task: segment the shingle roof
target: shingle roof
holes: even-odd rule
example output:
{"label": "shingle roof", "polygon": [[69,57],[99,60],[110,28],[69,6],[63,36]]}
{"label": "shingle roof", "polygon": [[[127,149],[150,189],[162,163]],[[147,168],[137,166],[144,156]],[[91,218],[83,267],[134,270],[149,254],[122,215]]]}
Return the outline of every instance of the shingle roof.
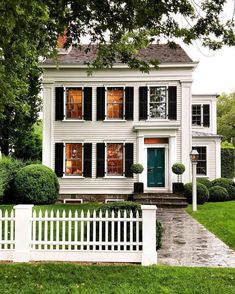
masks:
{"label": "shingle roof", "polygon": [[[172,48],[165,44],[151,44],[148,48],[144,49],[140,49],[138,55],[142,60],[147,62],[152,59],[156,59],[160,61],[160,63],[178,63],[193,62],[192,60],[180,46],[176,44],[176,48]],[[90,46],[90,50],[86,53],[82,50],[78,48],[72,48],[70,52],[66,54],[59,54],[57,60],[58,64],[72,64],[83,65],[91,62],[95,60],[97,51],[97,46],[93,45]],[[53,64],[56,62],[52,59],[46,59],[42,64]],[[84,50],[89,45],[83,45]],[[119,63],[121,62],[116,62]]]}
{"label": "shingle roof", "polygon": [[208,133],[200,132],[192,131],[192,137],[205,137],[209,138],[207,137],[213,137],[211,138],[215,137],[220,138],[223,136],[220,135]]}

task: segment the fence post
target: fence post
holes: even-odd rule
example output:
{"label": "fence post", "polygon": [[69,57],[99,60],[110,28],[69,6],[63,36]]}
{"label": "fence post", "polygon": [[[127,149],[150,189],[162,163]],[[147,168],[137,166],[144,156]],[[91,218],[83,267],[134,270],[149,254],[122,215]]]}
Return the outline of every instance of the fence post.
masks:
{"label": "fence post", "polygon": [[143,244],[142,255],[142,260],[141,264],[145,266],[158,263],[157,262],[156,240],[156,214],[157,206],[155,205],[141,205],[142,215],[142,240]]}
{"label": "fence post", "polygon": [[13,262],[28,262],[30,257],[30,251],[31,229],[31,220],[30,220],[32,216],[32,207],[35,205],[31,205],[27,204],[29,205],[18,205],[14,206],[15,212],[15,250],[13,256]]}

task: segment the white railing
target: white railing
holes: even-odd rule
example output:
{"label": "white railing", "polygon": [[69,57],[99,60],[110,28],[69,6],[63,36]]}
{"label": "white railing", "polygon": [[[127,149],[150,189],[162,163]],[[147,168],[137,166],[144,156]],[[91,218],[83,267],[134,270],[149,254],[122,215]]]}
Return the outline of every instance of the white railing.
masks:
{"label": "white railing", "polygon": [[[141,206],[141,212],[131,213],[118,211],[117,213],[107,211],[103,212],[99,211],[87,212],[82,211],[68,212],[52,211],[48,211],[36,213],[36,211],[32,212],[33,205],[18,205],[14,207],[15,211],[15,218],[12,210],[10,218],[7,212],[4,217],[0,218],[1,224],[1,228],[4,228],[4,234],[1,234],[0,245],[0,259],[3,250],[9,251],[8,258],[16,262],[41,261],[75,261],[98,262],[139,262],[145,265],[154,264],[157,262],[156,243],[156,206],[145,205]],[[15,237],[14,234],[14,222],[15,224]]]}

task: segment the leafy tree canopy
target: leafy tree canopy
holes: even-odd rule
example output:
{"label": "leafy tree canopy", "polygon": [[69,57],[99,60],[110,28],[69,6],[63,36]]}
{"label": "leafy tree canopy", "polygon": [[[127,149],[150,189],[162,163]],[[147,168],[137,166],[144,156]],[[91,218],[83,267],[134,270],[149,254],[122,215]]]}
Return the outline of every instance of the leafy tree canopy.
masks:
{"label": "leafy tree canopy", "polygon": [[[225,18],[223,10],[227,0],[204,0],[200,2],[191,0],[69,0],[9,0],[0,2],[0,127],[0,136],[3,131],[2,121],[13,120],[19,125],[15,117],[20,112],[25,113],[27,118],[30,114],[31,105],[30,90],[30,79],[32,74],[32,68],[40,74],[38,64],[39,58],[55,55],[56,51],[57,38],[66,31],[67,39],[67,46],[80,43],[82,37],[89,36],[90,42],[98,44],[99,52],[96,60],[90,66],[94,68],[110,68],[117,58],[132,68],[138,68],[145,72],[149,71],[149,65],[158,66],[157,60],[151,60],[148,64],[139,60],[136,54],[138,49],[145,47],[150,43],[159,39],[165,40],[173,46],[175,40],[180,39],[189,44],[198,38],[203,45],[215,49],[219,48],[223,45],[235,45],[234,20]],[[8,149],[10,133],[5,135],[4,151]],[[24,124],[24,128],[28,130],[36,120],[32,120],[31,124]],[[29,101],[25,101],[22,97],[28,97]]]}
{"label": "leafy tree canopy", "polygon": [[223,136],[223,141],[227,141],[231,143],[235,146],[235,93],[230,93],[232,94],[222,94],[222,95],[218,97],[217,104],[217,117],[218,133]]}

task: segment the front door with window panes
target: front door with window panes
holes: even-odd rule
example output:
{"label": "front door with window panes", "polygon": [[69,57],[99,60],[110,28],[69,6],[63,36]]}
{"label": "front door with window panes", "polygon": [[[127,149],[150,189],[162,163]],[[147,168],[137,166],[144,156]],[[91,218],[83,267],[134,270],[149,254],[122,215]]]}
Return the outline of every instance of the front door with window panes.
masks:
{"label": "front door with window panes", "polygon": [[107,146],[107,176],[123,176],[123,144],[112,143],[108,143]]}
{"label": "front door with window panes", "polygon": [[65,161],[65,175],[78,176],[82,176],[82,145],[81,143],[77,144],[73,143],[69,143],[65,145],[65,156],[66,154]]}
{"label": "front door with window panes", "polygon": [[115,87],[110,88],[107,88],[107,119],[123,119],[123,114],[124,96],[124,89],[121,87]]}
{"label": "front door with window panes", "polygon": [[166,119],[167,115],[167,88],[165,87],[150,87],[149,104],[149,118],[154,119],[152,118],[161,119]]}

